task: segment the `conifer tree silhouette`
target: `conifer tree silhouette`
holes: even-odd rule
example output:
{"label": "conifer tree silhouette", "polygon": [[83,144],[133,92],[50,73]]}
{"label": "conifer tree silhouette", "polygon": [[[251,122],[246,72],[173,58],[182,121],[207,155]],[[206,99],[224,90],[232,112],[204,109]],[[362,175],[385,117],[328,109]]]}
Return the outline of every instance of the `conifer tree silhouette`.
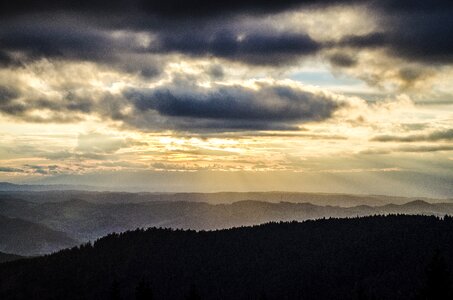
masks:
{"label": "conifer tree silhouette", "polygon": [[201,300],[201,297],[198,291],[198,290],[194,284],[192,284],[190,288],[189,294],[186,296],[186,300]]}
{"label": "conifer tree silhouette", "polygon": [[426,275],[426,281],[424,286],[419,296],[419,299],[424,300],[451,300],[453,295],[452,291],[451,282],[450,272],[444,259],[439,250],[437,250],[427,268]]}
{"label": "conifer tree silhouette", "polygon": [[110,300],[121,300],[121,294],[120,289],[119,282],[115,279],[112,284],[110,291]]}
{"label": "conifer tree silhouette", "polygon": [[151,287],[149,283],[144,279],[142,279],[139,283],[135,290],[136,300],[153,300],[153,295]]}
{"label": "conifer tree silhouette", "polygon": [[360,282],[357,284],[356,291],[356,296],[358,300],[368,300],[369,298],[365,289],[362,282]]}

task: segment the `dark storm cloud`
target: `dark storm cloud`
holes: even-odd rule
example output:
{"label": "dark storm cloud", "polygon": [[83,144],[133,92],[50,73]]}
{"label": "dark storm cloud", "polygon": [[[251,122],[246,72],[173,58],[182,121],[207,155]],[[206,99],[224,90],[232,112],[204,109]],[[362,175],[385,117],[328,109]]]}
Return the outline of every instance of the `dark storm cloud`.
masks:
{"label": "dark storm cloud", "polygon": [[33,57],[62,57],[70,59],[78,58],[83,59],[100,59],[110,54],[109,51],[111,43],[104,35],[93,30],[85,30],[82,28],[70,28],[57,24],[53,25],[30,24],[32,23],[20,26],[0,26],[0,44],[3,49],[7,51],[22,51]]}
{"label": "dark storm cloud", "polygon": [[[288,124],[276,122],[269,122],[262,120],[249,121],[245,120],[217,120],[182,118],[175,120],[169,119],[167,125],[166,129],[168,129],[180,132],[188,132],[198,134],[202,134],[215,133],[213,134],[232,132],[255,131],[295,131],[299,130],[299,127],[290,123]],[[148,130],[153,130],[152,122],[147,124],[142,124],[141,129]]]}
{"label": "dark storm cloud", "polygon": [[447,12],[429,13],[419,13],[400,18],[396,18],[392,24],[400,30],[390,31],[389,36],[392,51],[394,55],[406,57],[410,59],[429,62],[447,62],[451,63],[453,59],[453,41],[450,36],[453,36],[453,8],[449,8]]}
{"label": "dark storm cloud", "polygon": [[368,34],[359,36],[353,35],[343,37],[338,44],[340,46],[347,46],[359,48],[371,48],[387,46],[385,45],[389,44],[388,39],[385,33],[372,33]]}
{"label": "dark storm cloud", "polygon": [[78,1],[70,0],[71,1],[51,0],[40,1],[28,0],[17,0],[13,2],[0,2],[0,11],[2,15],[32,13],[55,12],[63,11],[77,13],[90,13],[94,11],[102,11],[103,14],[111,14],[127,12],[132,13],[145,12],[152,15],[161,16],[168,18],[194,17],[198,18],[203,17],[211,17],[228,14],[263,14],[279,12],[304,5],[320,5],[339,4],[361,2],[360,0],[282,0],[278,1],[262,0],[232,0],[228,1],[222,0],[218,1],[202,0],[188,0],[184,1],[172,0],[163,1],[159,0],[114,0],[110,1],[104,0]]}
{"label": "dark storm cloud", "polygon": [[376,7],[383,9],[390,12],[394,12],[398,13],[403,12],[415,12],[438,11],[444,11],[452,7],[452,2],[449,0],[432,0],[428,1],[424,0],[398,0],[400,1],[389,0],[373,1],[367,0],[364,2],[370,3]]}
{"label": "dark storm cloud", "polygon": [[[63,90],[57,91],[59,95],[50,98],[32,89],[23,94],[16,90],[8,87],[0,87],[0,113],[33,123],[58,123],[79,122],[89,116],[97,116],[103,119],[118,121],[129,127],[150,131],[166,130],[200,132],[252,131],[263,130],[299,130],[300,123],[323,121],[330,118],[339,109],[347,105],[343,100],[338,100],[335,96],[319,91],[311,91],[283,84],[261,81],[255,82],[256,88],[247,88],[239,85],[229,86],[214,84],[208,88],[199,87],[192,79],[175,78],[173,82],[154,88],[126,88],[120,95],[107,92],[92,94],[80,93]],[[39,114],[43,110],[46,114]]]}
{"label": "dark storm cloud", "polygon": [[[421,1],[403,0],[398,1],[388,0],[295,0],[267,1],[253,0],[211,1],[205,0],[169,1],[121,0],[65,1],[49,0],[45,1],[19,0],[0,3],[0,66],[20,65],[32,60],[43,58],[92,61],[109,65],[127,72],[134,72],[148,78],[160,74],[163,62],[147,62],[146,57],[171,53],[179,53],[184,55],[217,57],[254,65],[277,65],[295,63],[299,58],[312,56],[326,49],[337,50],[335,55],[328,57],[335,67],[352,67],[357,63],[349,52],[351,48],[359,50],[370,48],[383,48],[391,55],[428,64],[453,62],[453,2],[448,0]],[[275,26],[251,28],[241,22],[251,16],[264,20],[267,15],[303,8],[323,8],[334,5],[349,5],[360,4],[377,17],[377,30],[367,35],[343,37],[340,41],[318,41],[304,32],[277,30]],[[136,33],[148,34],[153,37],[150,45],[141,45],[133,38]],[[126,34],[120,36],[113,35],[122,31]],[[402,76],[411,75],[403,72]]]}
{"label": "dark storm cloud", "polygon": [[74,18],[56,18],[49,21],[35,16],[29,18],[12,21],[6,21],[0,25],[0,47],[6,57],[5,62],[9,58],[11,62],[11,58],[6,53],[11,53],[18,52],[30,59],[49,58],[59,58],[71,60],[85,60],[103,62],[110,62],[118,59],[118,56],[127,52],[137,52],[136,43],[133,38],[125,35],[117,37],[112,36],[109,32],[94,28]]}
{"label": "dark storm cloud", "polygon": [[212,119],[241,120],[291,121],[298,120],[320,120],[330,117],[333,111],[337,108],[338,104],[328,99],[321,98],[308,93],[299,93],[289,88],[279,87],[265,88],[257,92],[238,87],[226,87],[204,93],[171,91],[167,89],[161,89],[149,91],[137,90],[130,90],[126,93],[126,97],[131,100],[136,108],[142,111],[150,109],[158,111],[161,115],[170,116]]}
{"label": "dark storm cloud", "polygon": [[403,0],[399,1],[385,0],[387,1],[363,1],[369,4],[369,9],[379,16],[378,21],[379,26],[378,31],[362,36],[352,36],[344,37],[339,44],[339,46],[349,46],[359,48],[383,48],[388,50],[388,52],[395,56],[404,58],[411,61],[418,61],[428,63],[453,63],[453,40],[449,37],[453,36],[453,2],[448,0],[420,1]]}
{"label": "dark storm cloud", "polygon": [[134,106],[137,112],[142,114],[151,111],[156,112],[161,116],[168,118],[179,127],[196,128],[210,128],[214,130],[234,129],[247,130],[264,130],[268,129],[281,130],[295,129],[295,122],[320,121],[330,118],[335,111],[343,105],[327,96],[298,90],[285,86],[273,86],[264,84],[257,90],[236,86],[219,86],[213,89],[205,90],[198,88],[189,89],[189,88],[180,89],[176,87],[152,89],[132,89],[125,91],[124,95]]}
{"label": "dark storm cloud", "polygon": [[[104,62],[113,62],[133,53],[163,53],[172,52],[200,56],[208,55],[255,64],[275,64],[288,63],[301,56],[315,54],[324,48],[349,47],[359,48],[382,47],[394,55],[408,59],[426,62],[451,62],[453,57],[453,2],[445,0],[424,1],[326,0],[294,0],[272,1],[246,0],[218,1],[196,0],[182,1],[170,0],[166,1],[124,0],[63,1],[51,0],[43,1],[20,0],[12,2],[1,2],[0,9],[3,22],[0,26],[0,64],[9,64],[13,61],[8,53],[12,51],[24,52],[29,58],[56,57]],[[322,44],[303,33],[277,32],[267,29],[261,30],[237,27],[231,31],[240,16],[267,14],[272,14],[302,7],[322,7],[341,4],[348,5],[362,3],[377,16],[379,30],[364,36],[351,36],[343,38],[339,44],[334,41]],[[150,49],[138,49],[132,40],[118,40],[108,34],[113,30],[143,31],[157,35],[157,39]],[[341,66],[352,66],[354,61],[338,55],[332,58],[332,63]],[[140,71],[145,76],[154,76],[158,68],[148,67]]]}
{"label": "dark storm cloud", "polygon": [[[149,53],[156,54],[174,52],[195,56],[216,56],[252,64],[272,65],[292,62],[299,57],[313,54],[321,50],[321,45],[303,33],[276,32],[270,29],[259,30],[247,28],[232,28],[237,19],[228,20],[224,15],[231,15],[273,13],[302,5],[310,5],[322,3],[331,4],[337,1],[292,0],[278,1],[207,1],[203,0],[189,1],[113,1],[97,0],[80,3],[75,1],[39,1],[20,0],[7,5],[0,3],[0,10],[5,18],[5,22],[0,27],[0,54],[4,53],[2,61],[10,63],[8,52],[17,51],[25,55],[25,59],[31,60],[42,58],[60,58],[70,60],[86,60],[104,63],[112,63],[126,71],[139,71],[144,77],[152,77],[159,73],[159,67],[140,67],[140,63],[128,67],[127,63],[117,61],[134,53]],[[123,41],[112,38],[109,34],[112,30],[122,30],[143,31],[153,34],[157,34],[157,38],[148,50],[135,48],[133,41]],[[211,19],[220,14],[225,17]],[[102,10],[102,15],[93,12]]]}
{"label": "dark storm cloud", "polygon": [[226,30],[212,33],[195,32],[183,32],[171,34],[163,33],[159,38],[158,52],[178,52],[196,56],[209,55],[258,64],[276,64],[280,62],[286,62],[300,56],[313,54],[321,49],[322,46],[305,34],[298,34],[281,32],[263,31],[262,32],[256,31],[243,33]]}
{"label": "dark storm cloud", "polygon": [[66,16],[59,14],[53,16],[38,16],[22,17],[10,20],[5,20],[0,26],[0,67],[14,67],[23,66],[32,61],[44,58],[49,59],[76,61],[90,61],[106,65],[130,73],[136,73],[147,78],[151,78],[160,74],[162,70],[160,63],[151,57],[143,57],[144,48],[133,34],[122,34],[116,35],[111,31],[89,22],[83,17]]}
{"label": "dark storm cloud", "polygon": [[[0,54],[4,53],[0,60],[7,64],[12,62],[7,52],[19,52],[25,55],[25,60],[30,60],[42,58],[59,58],[69,60],[85,60],[112,64],[126,71],[134,71],[138,69],[144,77],[151,77],[157,75],[160,71],[157,63],[151,65],[138,61],[131,60],[125,61],[125,57],[130,57],[134,55],[155,54],[180,53],[193,56],[210,56],[221,57],[253,64],[277,64],[292,61],[301,56],[314,54],[320,50],[322,46],[304,33],[297,33],[279,32],[270,28],[260,30],[248,28],[236,27],[224,21],[219,21],[219,28],[214,28],[205,24],[201,26],[175,26],[151,28],[146,29],[145,34],[153,34],[153,42],[147,46],[140,43],[135,36],[136,32],[132,31],[127,34],[115,36],[111,30],[129,28],[105,28],[97,24],[93,24],[85,18],[77,18],[58,15],[50,21],[41,19],[36,16],[6,22],[0,26]],[[143,18],[142,14],[138,15],[138,19]]]}
{"label": "dark storm cloud", "polygon": [[0,67],[7,67],[16,64],[14,60],[4,51],[3,52],[0,48]]}
{"label": "dark storm cloud", "polygon": [[[24,119],[31,122],[50,122],[65,123],[80,120],[75,114],[79,113],[88,114],[94,110],[94,104],[92,99],[80,98],[73,98],[69,96],[64,97],[62,100],[53,100],[42,98],[35,98],[21,99],[22,95],[16,91],[7,89],[2,91],[2,87],[0,85],[0,111],[1,113]],[[27,114],[35,110],[47,110],[58,114],[45,118],[38,116],[31,116]]]}
{"label": "dark storm cloud", "polygon": [[429,142],[445,140],[446,141],[453,140],[453,129],[449,129],[447,130],[443,130],[435,131],[431,133],[427,134],[421,134],[402,136],[397,136],[387,135],[377,136],[370,140],[373,141],[386,142],[418,142],[429,141]]}

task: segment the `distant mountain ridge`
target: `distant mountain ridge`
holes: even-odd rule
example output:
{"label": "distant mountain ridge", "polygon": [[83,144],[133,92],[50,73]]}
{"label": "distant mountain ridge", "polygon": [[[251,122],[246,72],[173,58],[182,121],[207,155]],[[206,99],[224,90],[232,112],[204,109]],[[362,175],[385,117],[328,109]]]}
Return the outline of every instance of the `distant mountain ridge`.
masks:
{"label": "distant mountain ridge", "polygon": [[41,191],[64,190],[76,190],[97,191],[103,189],[101,188],[92,186],[82,185],[65,185],[59,184],[55,185],[23,184],[15,184],[7,182],[0,182],[0,191],[12,192],[13,191]]}
{"label": "distant mountain ridge", "polygon": [[[81,195],[82,199],[70,197],[75,194],[51,193],[51,198],[58,194],[68,200],[58,202],[42,202],[47,192],[30,192],[26,194],[10,193],[0,194],[0,210],[3,215],[10,218],[17,218],[41,225],[51,230],[66,234],[70,239],[82,242],[91,241],[113,232],[122,232],[139,228],[155,227],[193,229],[198,230],[211,230],[254,225],[270,222],[287,221],[300,221],[332,217],[341,218],[350,218],[360,216],[397,214],[415,214],[441,216],[448,215],[453,215],[453,203],[430,203],[420,200],[416,200],[403,204],[388,204],[376,206],[366,205],[361,205],[350,207],[344,207],[329,205],[323,206],[310,203],[276,202],[245,200],[231,203],[213,204],[203,202],[169,201],[149,201],[145,202],[117,203],[99,202],[99,197],[106,200],[111,193],[91,193],[85,192],[75,195]],[[34,195],[41,199],[29,202],[16,197],[23,196],[27,200]],[[48,253],[59,249],[59,247],[48,247]],[[89,195],[94,195],[95,199],[91,199]],[[9,251],[13,253],[22,253]]]}
{"label": "distant mountain ridge", "polygon": [[204,193],[176,193],[126,192],[110,191],[106,188],[103,192],[102,188],[94,187],[58,185],[53,186],[47,185],[16,185],[8,183],[0,184],[0,199],[7,197],[12,197],[17,198],[31,202],[61,202],[73,199],[80,199],[95,203],[130,203],[153,202],[204,202],[212,204],[225,204],[249,200],[278,203],[279,202],[310,203],[325,206],[329,205],[347,207],[362,205],[376,206],[394,203],[401,204],[416,200],[421,200],[432,203],[451,202],[453,203],[453,199],[414,198],[378,195],[365,195],[343,194],[296,192],[226,192]]}

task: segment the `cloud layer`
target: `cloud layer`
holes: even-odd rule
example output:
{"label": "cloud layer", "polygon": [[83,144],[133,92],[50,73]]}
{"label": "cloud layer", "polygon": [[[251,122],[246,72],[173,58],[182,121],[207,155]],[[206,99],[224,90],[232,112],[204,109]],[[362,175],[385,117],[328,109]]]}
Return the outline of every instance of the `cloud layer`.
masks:
{"label": "cloud layer", "polygon": [[[257,1],[186,1],[182,4],[174,1],[92,1],[81,4],[70,1],[33,1],[23,0],[13,5],[9,3],[0,7],[4,21],[0,27],[0,59],[4,64],[42,57],[51,57],[97,61],[115,61],[128,54],[152,53],[165,54],[175,52],[186,55],[213,56],[253,64],[275,64],[286,63],[333,48],[343,51],[346,46],[357,49],[384,48],[392,55],[411,61],[451,63],[453,46],[451,39],[453,24],[452,18],[453,8],[451,1],[439,0],[427,4],[422,1],[379,1],[365,0],[335,1],[289,0],[276,3]],[[321,40],[309,35],[302,27],[297,30],[284,25],[269,21],[268,16],[290,11],[321,9],[341,5],[368,11],[376,18],[376,26],[366,35],[344,36],[339,40]],[[257,20],[258,26],[252,26],[246,18]],[[95,14],[94,11],[102,11],[102,15]],[[328,30],[335,31],[334,26]]]}
{"label": "cloud layer", "polygon": [[[237,172],[237,185],[252,186],[242,172],[252,172],[265,182],[276,182],[276,186],[298,189],[307,181],[318,192],[322,186],[381,184],[381,188],[357,188],[357,192],[378,192],[393,186],[393,190],[418,188],[430,178],[437,178],[431,186],[450,195],[452,157],[453,51],[453,2],[449,0],[418,1],[408,0],[291,0],[273,1],[141,0],[45,1],[19,0],[0,5],[0,179],[69,176],[95,178],[100,174],[123,174],[118,183],[128,176],[133,183],[149,172],[153,172],[153,180],[166,173],[169,190],[184,178],[167,174],[189,172],[204,184],[204,179],[213,185]],[[210,179],[212,172],[219,172],[218,179]]]}
{"label": "cloud layer", "polygon": [[[297,128],[296,124],[311,121],[320,121],[330,118],[337,109],[344,105],[332,96],[298,89],[283,85],[263,83],[259,83],[257,90],[240,86],[219,86],[210,89],[191,87],[180,88],[176,86],[170,87],[160,87],[156,89],[133,89],[125,91],[125,96],[135,107],[134,118],[138,115],[147,118],[148,113],[158,113],[160,117],[166,117],[165,122],[181,130],[200,129],[229,130],[280,130],[284,129],[289,130]],[[127,122],[134,123],[135,119],[127,119]]]}

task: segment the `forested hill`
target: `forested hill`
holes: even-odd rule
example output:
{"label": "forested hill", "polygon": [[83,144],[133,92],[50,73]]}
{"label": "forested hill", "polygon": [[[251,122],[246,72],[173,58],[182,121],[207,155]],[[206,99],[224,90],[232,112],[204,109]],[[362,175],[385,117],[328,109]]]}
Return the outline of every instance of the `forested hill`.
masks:
{"label": "forested hill", "polygon": [[349,219],[325,219],[300,223],[272,223],[259,226],[204,232],[163,229],[138,230],[121,234],[112,234],[97,241],[93,244],[60,252],[49,256],[0,264],[0,299],[136,299],[172,299],[402,299],[414,299],[428,293],[447,294],[452,283],[448,271],[453,265],[453,218],[447,217],[443,219],[424,216],[377,216]]}

